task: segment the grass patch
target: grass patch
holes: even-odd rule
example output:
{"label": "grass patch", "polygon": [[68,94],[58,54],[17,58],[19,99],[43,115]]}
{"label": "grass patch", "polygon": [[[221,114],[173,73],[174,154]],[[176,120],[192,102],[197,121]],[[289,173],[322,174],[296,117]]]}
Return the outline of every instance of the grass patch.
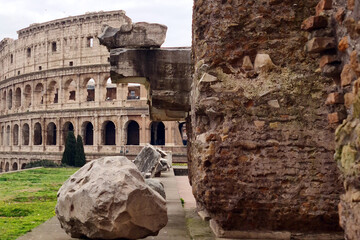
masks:
{"label": "grass patch", "polygon": [[6,174],[0,177],[0,240],[14,240],[55,215],[56,196],[58,190],[66,179],[75,172],[78,168],[44,168],[40,169],[37,169]]}
{"label": "grass patch", "polygon": [[188,166],[188,164],[186,163],[172,163],[173,166]]}

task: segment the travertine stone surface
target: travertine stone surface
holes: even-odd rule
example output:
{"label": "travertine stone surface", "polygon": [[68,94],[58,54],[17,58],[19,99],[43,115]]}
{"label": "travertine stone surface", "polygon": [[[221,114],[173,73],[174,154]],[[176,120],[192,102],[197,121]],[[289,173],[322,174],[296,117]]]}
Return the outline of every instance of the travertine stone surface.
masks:
{"label": "travertine stone surface", "polygon": [[[193,54],[194,76],[191,95],[191,116],[188,120],[187,127],[190,144],[188,150],[190,179],[198,205],[206,209],[218,227],[225,231],[270,231],[301,232],[305,233],[341,231],[337,210],[341,188],[338,169],[333,160],[334,148],[334,125],[329,125],[327,118],[330,109],[325,104],[327,93],[331,88],[332,80],[324,78],[316,70],[318,66],[314,58],[304,51],[308,34],[301,31],[302,21],[315,13],[316,0],[292,1],[195,0],[193,15]],[[261,58],[273,63],[272,67],[257,71],[252,70],[247,58],[254,64],[257,54],[267,54],[268,58]],[[335,47],[335,41],[327,39],[327,44],[316,47],[327,49]],[[204,76],[212,76],[210,81],[203,81]]]}
{"label": "travertine stone surface", "polygon": [[117,239],[121,238],[132,239],[136,239],[143,238],[150,235],[156,236],[159,230],[165,226],[168,220],[167,215],[166,201],[161,195],[146,184],[143,178],[135,165],[125,157],[105,157],[93,161],[87,164],[70,177],[63,185],[58,192],[58,202],[56,206],[56,213],[63,229],[70,235],[75,238],[86,237],[92,239]]}

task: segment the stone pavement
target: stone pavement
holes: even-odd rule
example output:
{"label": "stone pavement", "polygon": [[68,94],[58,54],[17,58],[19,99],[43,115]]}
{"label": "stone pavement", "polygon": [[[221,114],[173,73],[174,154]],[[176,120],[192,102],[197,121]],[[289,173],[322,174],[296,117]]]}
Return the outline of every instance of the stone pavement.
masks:
{"label": "stone pavement", "polygon": [[[163,182],[167,198],[168,216],[168,224],[160,231],[158,236],[151,236],[144,239],[169,240],[186,240],[190,239],[203,240],[211,240],[215,238],[210,229],[207,222],[202,221],[196,213],[196,208],[195,200],[192,194],[191,188],[188,182],[187,176],[183,176],[175,177],[173,171],[163,173],[159,179]],[[61,227],[56,217],[53,218],[44,223],[23,236],[20,237],[16,240],[76,240],[66,234]],[[179,198],[183,198],[185,203],[183,208]]]}

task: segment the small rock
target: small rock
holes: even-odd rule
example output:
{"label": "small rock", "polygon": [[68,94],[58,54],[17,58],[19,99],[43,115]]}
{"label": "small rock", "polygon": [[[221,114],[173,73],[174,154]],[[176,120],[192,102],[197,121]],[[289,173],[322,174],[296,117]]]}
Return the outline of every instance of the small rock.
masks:
{"label": "small rock", "polygon": [[334,92],[329,94],[325,103],[326,105],[330,105],[335,104],[344,103],[344,95],[337,92]]}
{"label": "small rock", "polygon": [[342,120],[345,119],[345,115],[343,113],[339,112],[336,112],[328,114],[328,120],[330,124],[337,123],[341,123]]}
{"label": "small rock", "polygon": [[345,13],[345,9],[343,8],[339,8],[335,15],[335,19],[336,19],[338,23],[342,23],[342,22],[344,19]]}
{"label": "small rock", "polygon": [[249,56],[245,56],[243,59],[242,69],[243,68],[245,70],[250,71],[248,70],[253,70],[254,68],[254,67]]}
{"label": "small rock", "polygon": [[353,9],[354,11],[355,4],[355,0],[347,0],[347,8],[352,11]]}
{"label": "small rock", "polygon": [[354,101],[354,94],[352,93],[346,93],[344,96],[344,100],[345,104],[344,105],[348,108],[350,108]]}
{"label": "small rock", "polygon": [[301,26],[301,29],[308,31],[313,31],[311,30],[327,27],[328,22],[326,16],[312,16],[304,20]]}
{"label": "small rock", "polygon": [[359,78],[360,76],[360,65],[357,52],[354,49],[350,55],[350,64],[353,70]]}
{"label": "small rock", "polygon": [[337,61],[337,56],[335,55],[325,55],[321,57],[319,64],[320,68],[322,68],[327,64],[332,63],[336,61]]}
{"label": "small rock", "polygon": [[204,73],[201,78],[199,82],[199,83],[204,82],[214,82],[218,80],[217,77],[211,75],[207,73]]}
{"label": "small rock", "polygon": [[310,53],[319,53],[326,50],[330,49],[334,49],[336,45],[335,43],[335,39],[332,37],[315,37],[313,38],[307,42],[306,46],[306,50]]}
{"label": "small rock", "polygon": [[265,121],[259,121],[255,120],[254,123],[255,126],[260,129],[264,127],[265,125]]}
{"label": "small rock", "polygon": [[349,47],[348,38],[348,37],[346,36],[342,38],[339,43],[338,46],[339,51],[345,52],[344,51]]}
{"label": "small rock", "polygon": [[278,100],[269,100],[268,103],[268,105],[274,108],[280,108],[280,106]]}
{"label": "small rock", "polygon": [[346,64],[343,69],[341,73],[341,86],[343,86],[350,85],[352,81],[356,79],[356,75],[354,71],[352,69],[350,64]]}
{"label": "small rock", "polygon": [[332,0],[322,0],[317,4],[316,9],[316,15],[319,16],[324,10],[328,10],[332,9]]}
{"label": "small rock", "polygon": [[271,69],[275,66],[270,57],[268,54],[257,54],[255,59],[254,66],[255,71],[260,71],[258,70],[265,71],[265,72]]}

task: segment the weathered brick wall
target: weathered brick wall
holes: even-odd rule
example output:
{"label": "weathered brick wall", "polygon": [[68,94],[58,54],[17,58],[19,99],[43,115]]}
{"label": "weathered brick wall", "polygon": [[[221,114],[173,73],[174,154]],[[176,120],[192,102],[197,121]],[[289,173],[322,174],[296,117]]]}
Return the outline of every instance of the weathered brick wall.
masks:
{"label": "weathered brick wall", "polygon": [[337,208],[341,187],[338,170],[333,159],[334,149],[334,129],[336,125],[328,122],[327,116],[333,110],[324,103],[328,94],[333,89],[332,80],[322,77],[318,69],[318,56],[308,55],[304,50],[309,34],[300,30],[302,21],[314,14],[317,0],[295,1],[195,0],[193,16],[193,45],[194,79],[191,99],[192,111],[188,126],[191,140],[189,148],[189,158],[190,178],[195,196],[198,202],[223,229],[230,230],[287,230],[296,232],[316,231],[339,231]]}

